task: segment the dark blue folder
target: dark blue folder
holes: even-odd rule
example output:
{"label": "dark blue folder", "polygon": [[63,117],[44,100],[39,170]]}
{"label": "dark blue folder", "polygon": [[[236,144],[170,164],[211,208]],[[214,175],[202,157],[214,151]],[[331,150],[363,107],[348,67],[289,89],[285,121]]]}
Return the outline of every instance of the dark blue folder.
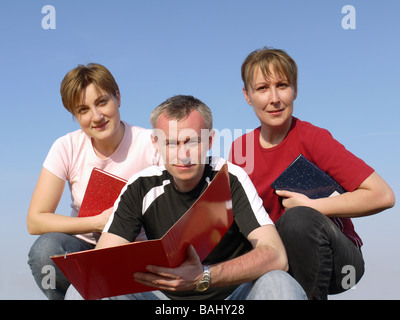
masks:
{"label": "dark blue folder", "polygon": [[317,166],[300,154],[282,173],[271,185],[276,190],[285,190],[304,194],[312,199],[323,198],[331,196],[337,192],[340,194],[346,191],[331,177]]}

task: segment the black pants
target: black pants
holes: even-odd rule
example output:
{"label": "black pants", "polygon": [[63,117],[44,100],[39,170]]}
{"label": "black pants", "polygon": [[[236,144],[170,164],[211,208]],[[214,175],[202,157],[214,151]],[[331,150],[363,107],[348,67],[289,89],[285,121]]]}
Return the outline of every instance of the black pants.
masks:
{"label": "black pants", "polygon": [[355,246],[353,242],[340,231],[333,221],[319,212],[309,207],[296,207],[288,210],[280,217],[275,224],[285,246],[288,257],[289,265],[289,273],[298,281],[305,291],[309,300],[326,300],[329,294],[337,294],[349,289],[349,285],[357,283],[361,278],[364,272],[364,262],[361,251]]}

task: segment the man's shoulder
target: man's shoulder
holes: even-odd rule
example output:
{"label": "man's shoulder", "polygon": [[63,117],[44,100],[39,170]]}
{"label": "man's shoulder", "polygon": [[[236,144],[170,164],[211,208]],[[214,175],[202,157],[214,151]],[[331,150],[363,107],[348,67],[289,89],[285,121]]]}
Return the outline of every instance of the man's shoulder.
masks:
{"label": "man's shoulder", "polygon": [[147,167],[133,175],[129,180],[128,178],[128,185],[136,182],[140,180],[140,181],[147,180],[157,180],[161,177],[165,176],[167,171],[167,170],[164,165],[154,165]]}
{"label": "man's shoulder", "polygon": [[219,157],[214,156],[210,156],[208,159],[208,165],[211,169],[214,172],[218,172],[227,161],[226,159]]}
{"label": "man's shoulder", "polygon": [[248,174],[246,173],[244,169],[237,165],[223,158],[217,157],[210,157],[209,166],[211,167],[213,176],[215,176],[219,171],[225,163],[226,163],[228,167],[228,171],[230,179],[230,184],[239,182],[242,183],[247,183],[247,180],[249,180]]}

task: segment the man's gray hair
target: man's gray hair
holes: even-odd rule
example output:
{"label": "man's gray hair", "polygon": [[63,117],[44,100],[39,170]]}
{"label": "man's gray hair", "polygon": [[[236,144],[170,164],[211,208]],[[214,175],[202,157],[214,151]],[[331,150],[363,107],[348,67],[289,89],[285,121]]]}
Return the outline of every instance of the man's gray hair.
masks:
{"label": "man's gray hair", "polygon": [[191,112],[196,110],[203,116],[207,129],[212,130],[213,126],[212,113],[209,107],[200,100],[190,95],[177,95],[168,99],[162,103],[156,108],[152,112],[150,116],[150,122],[153,129],[156,129],[156,126],[158,118],[163,112],[167,118],[175,120],[181,120],[186,118]]}

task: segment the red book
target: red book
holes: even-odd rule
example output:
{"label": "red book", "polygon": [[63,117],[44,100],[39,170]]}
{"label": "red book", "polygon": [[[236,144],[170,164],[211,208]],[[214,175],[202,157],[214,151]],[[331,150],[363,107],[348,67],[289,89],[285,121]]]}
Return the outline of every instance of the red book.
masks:
{"label": "red book", "polygon": [[78,215],[78,217],[84,217],[93,216],[101,213],[105,210],[113,206],[119,195],[122,189],[128,181],[97,168],[93,168]]}
{"label": "red book", "polygon": [[156,290],[155,288],[145,286],[135,281],[133,276],[134,272],[146,272],[146,265],[155,265],[173,268],[178,266],[185,261],[187,248],[189,244],[193,245],[202,262],[207,257],[220,241],[233,222],[233,216],[231,196],[227,164],[225,164],[201,196],[188,210],[169,230],[161,239],[137,242],[101,249],[96,249],[51,257],[56,264],[74,286],[84,299],[99,299],[112,296]]}

